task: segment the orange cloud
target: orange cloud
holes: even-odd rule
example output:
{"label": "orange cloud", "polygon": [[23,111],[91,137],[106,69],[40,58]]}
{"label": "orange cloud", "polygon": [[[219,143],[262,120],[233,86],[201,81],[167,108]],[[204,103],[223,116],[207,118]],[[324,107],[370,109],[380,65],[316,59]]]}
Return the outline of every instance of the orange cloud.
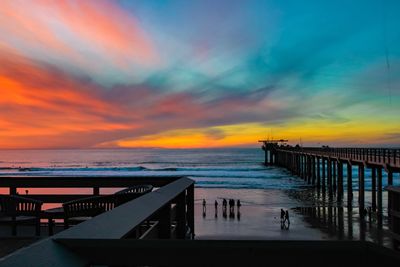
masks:
{"label": "orange cloud", "polygon": [[[0,147],[5,148],[32,147],[48,147],[49,137],[58,137],[67,136],[72,133],[90,133],[94,131],[111,131],[133,129],[138,126],[131,124],[127,124],[110,121],[106,118],[113,116],[124,116],[122,112],[109,103],[96,96],[96,91],[100,90],[90,83],[81,83],[57,70],[35,64],[27,59],[5,51],[0,51],[1,62],[0,67]],[[31,142],[39,137],[40,142]],[[79,138],[74,143],[79,144]]]}

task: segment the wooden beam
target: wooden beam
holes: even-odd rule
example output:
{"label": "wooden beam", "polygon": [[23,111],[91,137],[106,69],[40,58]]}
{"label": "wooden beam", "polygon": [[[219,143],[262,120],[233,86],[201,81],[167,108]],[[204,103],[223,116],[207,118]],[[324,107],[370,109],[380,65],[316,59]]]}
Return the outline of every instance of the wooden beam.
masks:
{"label": "wooden beam", "polygon": [[97,216],[92,219],[79,224],[79,227],[75,226],[59,233],[58,235],[54,236],[54,240],[61,238],[81,238],[92,239],[96,238],[111,239],[119,239],[130,235],[134,228],[159,211],[169,202],[173,200],[183,191],[195,183],[193,180],[186,178],[182,178],[159,189],[142,196]]}
{"label": "wooden beam", "polygon": [[163,177],[120,177],[116,176],[98,177],[60,177],[46,176],[44,177],[1,177],[0,182],[0,188],[8,188],[12,189],[17,188],[71,188],[92,188],[96,187],[105,188],[115,188],[128,187],[141,184],[150,184],[156,187],[160,187],[177,180],[184,177],[183,176]]}

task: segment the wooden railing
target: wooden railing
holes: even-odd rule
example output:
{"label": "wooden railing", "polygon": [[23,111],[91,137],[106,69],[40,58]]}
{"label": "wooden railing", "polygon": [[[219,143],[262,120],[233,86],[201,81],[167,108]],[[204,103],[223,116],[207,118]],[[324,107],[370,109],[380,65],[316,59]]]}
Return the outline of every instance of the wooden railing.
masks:
{"label": "wooden railing", "polygon": [[36,177],[28,177],[0,177],[0,188],[4,188],[8,189],[9,193],[13,195],[17,193],[24,194],[24,192],[19,192],[18,189],[25,188],[23,189],[40,188],[62,188],[66,189],[81,188],[92,188],[92,194],[35,194],[29,193],[29,198],[37,199],[45,203],[61,203],[95,195],[100,195],[100,189],[105,188],[119,188],[130,187],[142,184],[150,184],[156,187],[161,187],[183,177],[179,176],[170,177],[87,177],[54,177],[50,176]]}
{"label": "wooden railing", "polygon": [[400,167],[400,149],[373,148],[341,148],[319,147],[293,147],[281,146],[276,148],[276,150],[280,150],[291,151],[301,153],[306,153],[316,155],[327,156],[345,159],[357,161],[366,161],[373,164],[388,165],[394,167]]}
{"label": "wooden railing", "polygon": [[[92,263],[91,259],[70,248],[74,242],[95,241],[101,248],[104,243],[94,240],[104,240],[111,241],[154,238],[168,239],[175,238],[182,239],[194,237],[194,181],[187,178],[178,178],[163,178],[165,185],[156,190],[106,212],[46,239],[14,253],[0,260],[0,266],[87,266]],[[111,186],[102,179],[99,183],[95,183],[96,178],[92,181],[88,182],[87,186],[98,186],[102,185]],[[149,178],[145,183],[159,185],[161,180]],[[81,179],[77,179],[79,186],[83,183]],[[143,225],[147,226],[143,232]],[[42,183],[37,181],[37,186]],[[117,183],[120,188],[122,183]],[[16,183],[12,186],[20,186]],[[73,183],[69,185],[78,186]],[[2,186],[7,185],[3,182]]]}

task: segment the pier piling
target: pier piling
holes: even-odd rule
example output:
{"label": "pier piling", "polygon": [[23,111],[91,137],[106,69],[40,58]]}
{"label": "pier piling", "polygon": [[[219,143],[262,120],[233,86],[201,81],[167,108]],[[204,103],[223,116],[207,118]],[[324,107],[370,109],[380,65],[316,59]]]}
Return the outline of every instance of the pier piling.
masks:
{"label": "pier piling", "polygon": [[374,212],[376,212],[376,169],[377,168],[373,167],[371,169],[371,187],[372,207],[371,207]]}

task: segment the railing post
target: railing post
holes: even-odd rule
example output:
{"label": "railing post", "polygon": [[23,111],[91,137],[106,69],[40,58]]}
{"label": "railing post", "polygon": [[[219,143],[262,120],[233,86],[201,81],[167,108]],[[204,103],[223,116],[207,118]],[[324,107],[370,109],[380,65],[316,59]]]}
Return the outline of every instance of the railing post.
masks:
{"label": "railing post", "polygon": [[171,203],[167,203],[163,208],[162,207],[159,213],[160,218],[159,219],[159,238],[162,239],[170,239],[171,237]]}
{"label": "railing post", "polygon": [[93,195],[99,195],[100,194],[100,190],[99,187],[93,187]]}
{"label": "railing post", "polygon": [[16,195],[17,193],[17,188],[15,187],[9,187],[9,194],[12,195]]}
{"label": "railing post", "polygon": [[177,213],[176,211],[177,231],[177,238],[182,239],[184,239],[186,234],[186,221],[187,223],[186,216],[186,191],[184,191],[177,197],[176,201],[176,205]]}
{"label": "railing post", "polygon": [[194,239],[195,233],[195,229],[194,210],[194,185],[191,185],[187,190],[187,211],[188,225],[190,229],[192,239]]}

